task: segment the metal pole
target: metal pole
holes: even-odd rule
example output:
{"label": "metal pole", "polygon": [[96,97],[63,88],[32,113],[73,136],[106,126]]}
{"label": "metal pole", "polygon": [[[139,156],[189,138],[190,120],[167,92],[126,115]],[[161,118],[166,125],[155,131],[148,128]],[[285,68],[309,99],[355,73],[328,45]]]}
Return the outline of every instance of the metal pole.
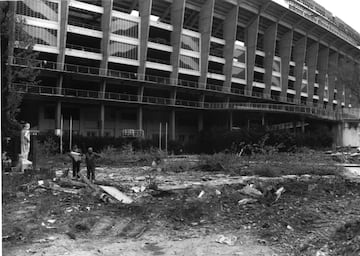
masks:
{"label": "metal pole", "polygon": [[71,152],[72,146],[72,116],[70,116],[69,125],[70,126],[69,129],[69,148]]}
{"label": "metal pole", "polygon": [[165,128],[165,151],[167,155],[168,149],[168,124],[166,121]]}
{"label": "metal pole", "polygon": [[161,152],[161,142],[162,130],[161,132],[162,125],[160,121],[159,132],[159,149]]}
{"label": "metal pole", "polygon": [[62,154],[63,150],[63,117],[61,114],[60,125],[60,154]]}

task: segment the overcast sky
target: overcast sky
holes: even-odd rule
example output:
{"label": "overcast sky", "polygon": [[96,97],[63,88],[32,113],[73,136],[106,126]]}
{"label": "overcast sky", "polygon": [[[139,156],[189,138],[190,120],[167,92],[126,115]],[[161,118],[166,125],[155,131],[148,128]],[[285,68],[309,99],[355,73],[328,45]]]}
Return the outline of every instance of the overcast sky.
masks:
{"label": "overcast sky", "polygon": [[358,0],[340,0],[342,1],[336,0],[314,0],[318,3],[331,12],[335,16],[336,16],[341,19],[358,32],[360,33],[360,1]]}

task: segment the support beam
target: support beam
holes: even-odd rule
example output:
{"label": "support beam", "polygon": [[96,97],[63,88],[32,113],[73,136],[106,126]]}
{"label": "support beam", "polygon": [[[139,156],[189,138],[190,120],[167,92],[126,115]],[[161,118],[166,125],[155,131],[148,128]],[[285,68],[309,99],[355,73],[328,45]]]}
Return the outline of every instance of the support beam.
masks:
{"label": "support beam", "polygon": [[329,61],[328,66],[329,64],[328,70],[329,70],[328,80],[329,102],[327,107],[330,109],[333,109],[334,92],[337,74],[336,75],[338,68],[338,60],[339,56],[338,52],[334,52],[336,53],[332,53],[329,57]]}
{"label": "support beam", "polygon": [[288,78],[290,66],[291,55],[292,47],[293,35],[293,31],[291,30],[285,34],[280,40],[280,47],[281,67],[281,81],[282,85],[281,96],[282,98],[286,98],[287,96],[288,82]]}
{"label": "support beam", "polygon": [[175,119],[176,121],[175,111],[176,110],[172,109],[170,115],[170,139],[172,140],[176,140],[176,132],[175,130],[176,126]]}
{"label": "support beam", "polygon": [[318,59],[319,79],[319,104],[323,105],[324,101],[325,82],[328,71],[328,66],[329,52],[329,48],[326,47],[326,48],[320,50],[319,53]]}
{"label": "support beam", "polygon": [[138,110],[137,113],[137,127],[139,130],[143,130],[143,107],[141,106],[139,106],[137,110]]}
{"label": "support beam", "polygon": [[55,129],[59,130],[60,128],[61,130],[61,113],[62,115],[61,106],[62,105],[60,100],[59,99],[56,103],[55,121]]}
{"label": "support beam", "polygon": [[316,42],[309,47],[306,54],[306,60],[308,67],[308,92],[307,105],[312,106],[313,104],[314,87],[316,74],[317,64],[318,55],[319,49],[319,44],[320,43]]}
{"label": "support beam", "polygon": [[104,13],[102,14],[101,21],[101,26],[103,34],[101,41],[101,47],[102,59],[100,65],[100,75],[105,75],[107,74],[108,64],[109,52],[109,48],[111,29],[111,19],[112,15],[111,15],[113,3],[113,0],[102,0],[102,5],[104,9]]}
{"label": "support beam", "polygon": [[207,75],[208,67],[208,61],[210,53],[210,41],[212,29],[214,9],[215,0],[207,0],[203,5],[200,10],[199,25],[199,31],[201,35],[201,54],[200,59],[201,57],[200,65],[201,63],[200,71],[199,86],[202,88],[206,88]]}
{"label": "support beam", "polygon": [[171,64],[173,68],[173,69],[170,76],[172,83],[176,84],[177,83],[179,68],[180,51],[181,47],[181,37],[183,25],[184,16],[185,8],[185,1],[174,1],[171,6],[171,21],[173,26],[173,30],[171,34],[171,45],[172,43],[173,50],[171,54]]}
{"label": "support beam", "polygon": [[99,124],[100,128],[99,134],[102,138],[104,136],[105,124],[105,105],[102,103],[101,102],[100,109],[100,117]]}
{"label": "support beam", "polygon": [[198,132],[201,132],[204,128],[204,116],[203,112],[199,112],[198,117]]}
{"label": "support beam", "polygon": [[[139,0],[139,13],[141,18],[140,27],[140,48],[139,61],[138,74],[145,74],[146,68],[145,64],[146,64],[147,53],[148,47],[147,49],[149,35],[150,21],[151,10],[152,4],[152,0]],[[139,76],[140,79],[143,76]]]}
{"label": "support beam", "polygon": [[175,88],[173,88],[170,93],[171,95],[170,94],[171,104],[176,105],[177,91],[177,89]]}
{"label": "support beam", "polygon": [[276,41],[277,33],[277,23],[275,23],[272,25],[265,31],[264,36],[264,45],[263,45],[265,53],[264,63],[265,73],[264,75],[265,89],[264,91],[265,95],[270,95],[271,93],[272,75],[274,58],[275,54]]}
{"label": "support beam", "polygon": [[205,93],[201,94],[199,98],[200,106],[200,107],[204,107],[205,99],[205,94],[203,94]]}
{"label": "support beam", "polygon": [[143,101],[144,90],[144,86],[142,85],[141,84],[138,88],[138,101],[141,102]]}
{"label": "support beam", "polygon": [[229,113],[229,129],[231,132],[233,125],[233,113],[231,110]]}
{"label": "support beam", "polygon": [[258,35],[259,19],[259,15],[256,15],[250,24],[247,26],[245,34],[245,42],[247,50],[247,86],[246,90],[248,90],[251,96],[252,92],[253,83],[254,75],[255,59],[257,40]]}
{"label": "support beam", "polygon": [[57,69],[59,70],[63,70],[64,68],[65,57],[65,53],[67,34],[67,30],[69,6],[69,1],[60,1],[60,28],[58,36],[59,38],[59,53],[57,57]]}
{"label": "support beam", "polygon": [[223,29],[225,42],[224,53],[225,63],[224,67],[223,72],[225,76],[225,80],[223,89],[226,93],[231,91],[231,84],[233,64],[235,45],[236,35],[237,29],[237,25],[239,9],[238,5],[231,10],[230,11],[226,17],[224,22]]}
{"label": "support beam", "polygon": [[301,98],[301,92],[303,73],[305,60],[306,54],[307,37],[303,37],[297,41],[294,46],[294,51],[295,71],[295,89],[296,93],[295,96],[295,100],[296,102],[300,102]]}

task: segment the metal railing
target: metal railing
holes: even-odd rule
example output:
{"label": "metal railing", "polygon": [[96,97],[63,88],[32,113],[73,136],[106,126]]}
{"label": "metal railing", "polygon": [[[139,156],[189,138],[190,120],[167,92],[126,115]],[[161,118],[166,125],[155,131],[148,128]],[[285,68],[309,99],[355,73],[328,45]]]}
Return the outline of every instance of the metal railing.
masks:
{"label": "metal railing", "polygon": [[159,38],[154,38],[150,37],[149,36],[148,41],[155,43],[161,44],[169,46],[171,46],[171,42],[166,40],[167,39]]}
{"label": "metal railing", "polygon": [[[216,110],[228,110],[226,109],[237,110],[265,111],[270,112],[283,112],[300,114],[304,114],[320,118],[334,120],[340,120],[348,115],[343,115],[344,111],[335,111],[312,107],[280,104],[258,103],[251,103],[247,102],[243,103],[205,102],[203,104],[199,101],[193,101],[149,96],[144,96],[120,93],[95,91],[67,88],[61,88],[23,84],[12,84],[12,89],[19,93],[34,94],[39,95],[83,98],[105,100],[112,100],[131,103],[137,103],[163,105],[172,105],[174,106],[207,109]],[[355,111],[349,111],[350,115],[354,112],[360,118],[360,113]]]}
{"label": "metal railing", "polygon": [[77,50],[92,52],[99,53],[101,52],[101,49],[89,47],[79,45],[67,44],[66,43],[66,48]]}
{"label": "metal railing", "polygon": [[64,71],[66,72],[93,75],[97,75],[114,78],[151,82],[169,86],[180,86],[202,90],[211,91],[256,98],[283,102],[288,103],[300,104],[299,100],[293,100],[286,97],[281,97],[279,96],[273,97],[269,94],[242,89],[234,88],[225,88],[224,86],[187,80],[181,79],[174,79],[167,77],[144,74],[139,74],[134,72],[130,72],[108,69],[103,69],[96,67],[54,62],[45,60],[29,60],[16,57],[11,57],[11,64],[25,67],[29,66],[40,69]]}
{"label": "metal railing", "polygon": [[144,130],[128,129],[123,129],[121,135],[121,136],[126,137],[131,137],[140,138],[144,137]]}
{"label": "metal railing", "polygon": [[101,28],[100,26],[96,26],[94,25],[88,24],[85,22],[79,22],[69,19],[68,21],[68,25],[71,25],[84,28],[89,29],[96,30],[100,32],[101,32]]}

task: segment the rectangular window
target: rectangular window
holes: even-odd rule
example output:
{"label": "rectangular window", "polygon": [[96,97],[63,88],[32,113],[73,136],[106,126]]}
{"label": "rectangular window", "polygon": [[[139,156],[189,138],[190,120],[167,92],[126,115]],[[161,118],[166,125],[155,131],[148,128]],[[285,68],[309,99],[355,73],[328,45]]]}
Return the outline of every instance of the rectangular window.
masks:
{"label": "rectangular window", "polygon": [[138,46],[114,41],[110,41],[110,46],[109,48],[110,56],[120,57],[129,59],[133,59],[137,60],[138,58]]}
{"label": "rectangular window", "polygon": [[308,84],[303,82],[302,83],[301,88],[301,92],[306,93],[308,93]]}
{"label": "rectangular window", "polygon": [[245,80],[246,78],[246,69],[244,68],[237,67],[233,66],[232,69],[232,77],[233,77]]}
{"label": "rectangular window", "polygon": [[295,82],[294,81],[289,79],[288,82],[288,89],[290,89],[294,90],[295,88]]}
{"label": "rectangular window", "polygon": [[41,19],[54,21],[58,21],[58,13],[59,5],[57,2],[53,2],[45,0],[40,0],[36,1],[32,0],[23,0],[17,2],[17,7],[16,13],[22,15]]}
{"label": "rectangular window", "polygon": [[246,51],[243,49],[235,48],[234,54],[234,58],[239,62],[242,63],[246,63]]}
{"label": "rectangular window", "polygon": [[295,76],[295,66],[290,65],[289,71],[289,75],[291,76]]}
{"label": "rectangular window", "polygon": [[198,71],[199,69],[199,59],[197,58],[192,57],[188,56],[180,55],[180,67],[185,69],[196,70]]}
{"label": "rectangular window", "polygon": [[131,21],[115,17],[112,17],[111,28],[111,33],[112,33],[123,36],[134,38],[138,38],[138,23],[134,21]]}
{"label": "rectangular window", "polygon": [[272,67],[273,71],[273,72],[277,72],[280,73],[281,71],[281,61],[277,60],[274,60],[273,63]]}
{"label": "rectangular window", "polygon": [[181,48],[184,49],[192,51],[199,52],[199,38],[186,35],[182,34],[181,37]]}
{"label": "rectangular window", "polygon": [[210,55],[217,57],[223,58],[223,51],[224,45],[213,42],[210,42]]}
{"label": "rectangular window", "polygon": [[272,86],[276,87],[281,88],[280,77],[274,76],[272,76],[272,81],[271,79],[272,83]]}
{"label": "rectangular window", "polygon": [[255,66],[262,68],[264,68],[264,57],[262,56],[256,55],[255,60]]}
{"label": "rectangular window", "polygon": [[[28,35],[34,40],[34,43],[39,44],[53,46],[57,46],[57,30],[40,27],[24,24],[23,27],[23,31]],[[24,40],[23,36],[19,33],[17,33],[16,36],[16,40],[19,41],[24,41]]]}

